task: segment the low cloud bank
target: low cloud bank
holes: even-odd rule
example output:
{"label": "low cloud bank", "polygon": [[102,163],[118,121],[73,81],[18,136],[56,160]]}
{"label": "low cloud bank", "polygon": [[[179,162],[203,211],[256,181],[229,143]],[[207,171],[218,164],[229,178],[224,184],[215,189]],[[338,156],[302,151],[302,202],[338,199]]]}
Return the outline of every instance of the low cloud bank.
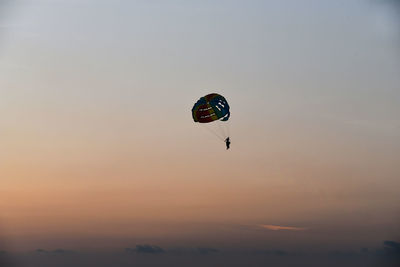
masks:
{"label": "low cloud bank", "polygon": [[145,245],[136,245],[136,247],[134,248],[126,248],[125,251],[129,253],[139,253],[156,254],[163,253],[166,251],[159,246],[143,244]]}
{"label": "low cloud bank", "polygon": [[201,254],[207,254],[214,253],[218,253],[219,251],[218,249],[205,247],[199,247],[201,248],[197,248],[197,251]]}
{"label": "low cloud bank", "polygon": [[70,250],[61,249],[49,250],[41,249],[37,249],[34,251],[38,254],[71,254],[75,253],[74,251]]}
{"label": "low cloud bank", "polygon": [[258,254],[273,255],[284,256],[288,256],[289,254],[288,252],[283,250],[277,249],[275,250],[257,250],[256,253]]}
{"label": "low cloud bank", "polygon": [[384,241],[384,250],[388,253],[394,255],[400,256],[400,242],[392,241]]}
{"label": "low cloud bank", "polygon": [[0,267],[68,267],[72,266],[87,267],[91,266],[102,267],[161,266],[188,266],[192,267],[209,266],[285,266],[334,267],[338,266],[345,267],[355,267],[360,266],[365,267],[400,266],[400,242],[389,240],[381,242],[377,247],[361,247],[355,250],[339,250],[320,252],[289,251],[277,248],[252,250],[253,249],[231,250],[205,246],[201,247],[192,246],[177,248],[163,248],[157,245],[141,244],[131,248],[121,249],[117,251],[79,252],[74,253],[70,250],[60,249],[53,250],[39,249],[26,253],[20,253],[0,252]]}
{"label": "low cloud bank", "polygon": [[308,229],[303,227],[285,226],[275,225],[263,224],[259,224],[258,227],[269,230],[274,231],[284,230],[289,231],[304,231]]}

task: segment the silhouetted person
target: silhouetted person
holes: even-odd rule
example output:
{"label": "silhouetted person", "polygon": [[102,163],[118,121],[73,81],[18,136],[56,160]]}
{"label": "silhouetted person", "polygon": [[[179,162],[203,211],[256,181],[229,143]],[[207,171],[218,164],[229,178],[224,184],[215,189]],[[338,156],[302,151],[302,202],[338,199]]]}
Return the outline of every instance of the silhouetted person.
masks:
{"label": "silhouetted person", "polygon": [[230,143],[230,139],[228,136],[225,140],[226,145],[226,149],[229,149],[230,147],[231,141]]}

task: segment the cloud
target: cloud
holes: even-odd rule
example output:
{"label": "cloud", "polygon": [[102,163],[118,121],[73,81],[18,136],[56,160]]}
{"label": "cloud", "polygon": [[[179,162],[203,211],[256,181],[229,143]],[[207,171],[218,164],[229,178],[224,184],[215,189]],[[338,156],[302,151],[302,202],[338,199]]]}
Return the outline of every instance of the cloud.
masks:
{"label": "cloud", "polygon": [[49,253],[49,251],[42,249],[36,249],[35,252],[41,254]]}
{"label": "cloud", "polygon": [[284,251],[285,250],[281,250],[277,249],[279,250],[257,250],[256,253],[257,254],[276,255],[281,256],[288,256],[288,252]]}
{"label": "cloud", "polygon": [[58,249],[51,251],[52,253],[57,254],[68,254],[75,253],[74,251],[62,249]]}
{"label": "cloud", "polygon": [[197,248],[197,251],[201,254],[207,254],[214,253],[218,253],[219,251],[218,249],[205,247],[199,247],[201,248]]}
{"label": "cloud", "polygon": [[327,254],[336,258],[349,258],[354,257],[358,255],[361,255],[351,250],[333,250],[335,251],[331,251]]}
{"label": "cloud", "polygon": [[384,249],[387,253],[400,256],[400,243],[395,241],[385,241],[383,242],[384,246]]}
{"label": "cloud", "polygon": [[126,248],[125,251],[131,253],[145,253],[154,254],[163,253],[166,251],[160,247],[152,245],[148,245],[144,244],[145,245],[136,245],[136,248]]}
{"label": "cloud", "polygon": [[62,249],[49,250],[41,249],[36,249],[35,252],[39,254],[68,254],[75,253],[74,251]]}
{"label": "cloud", "polygon": [[[122,267],[141,266],[235,266],[308,266],[312,267],[321,266],[339,266],[343,267],[366,266],[398,266],[399,258],[394,254],[387,253],[382,247],[378,253],[373,249],[357,251],[347,250],[343,247],[338,251],[317,251],[292,250],[288,251],[283,248],[251,249],[245,248],[230,250],[227,248],[220,250],[210,247],[183,247],[179,248],[165,249],[167,255],[153,254],[157,251],[165,251],[158,246],[141,244],[135,247],[124,249],[129,253],[122,254],[121,251],[96,251],[86,252],[82,251],[74,254],[66,254],[64,249],[49,250],[41,249],[35,251],[42,254],[22,253],[10,253],[7,258],[0,256],[0,267],[23,266],[29,266],[52,267],[56,266],[105,267],[118,266]],[[395,241],[386,241],[381,244],[387,248],[398,250],[400,243]],[[151,253],[149,254],[137,254],[139,253]],[[18,266],[16,263],[22,263]]]}
{"label": "cloud", "polygon": [[263,224],[259,224],[258,227],[269,230],[274,231],[286,230],[289,231],[303,231],[307,230],[307,228],[301,227],[285,226],[275,225]]}

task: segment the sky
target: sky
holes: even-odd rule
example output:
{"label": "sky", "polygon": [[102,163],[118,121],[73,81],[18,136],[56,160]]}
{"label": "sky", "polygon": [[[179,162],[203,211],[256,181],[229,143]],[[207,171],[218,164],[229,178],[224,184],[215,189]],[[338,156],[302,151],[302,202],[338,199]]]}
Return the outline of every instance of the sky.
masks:
{"label": "sky", "polygon": [[[210,247],[225,251],[274,250],[321,253],[334,250],[379,249],[385,240],[400,242],[400,113],[399,6],[396,1],[350,0],[262,1],[254,0],[156,1],[33,0],[3,1],[0,7],[0,250],[21,253],[43,249],[51,251],[60,248],[76,251],[114,251],[139,244],[151,244],[167,249],[187,247]],[[230,131],[231,149],[192,120],[191,108],[200,97],[213,92],[224,95],[231,106]]]}

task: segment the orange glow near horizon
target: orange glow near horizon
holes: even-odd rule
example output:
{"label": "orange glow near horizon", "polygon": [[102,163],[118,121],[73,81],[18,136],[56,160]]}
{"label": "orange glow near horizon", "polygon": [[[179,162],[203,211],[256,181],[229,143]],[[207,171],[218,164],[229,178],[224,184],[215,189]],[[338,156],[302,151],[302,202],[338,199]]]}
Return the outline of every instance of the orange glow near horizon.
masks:
{"label": "orange glow near horizon", "polygon": [[[191,243],[255,247],[275,242],[280,245],[334,243],[357,244],[380,242],[398,234],[400,173],[399,83],[397,43],[374,32],[370,7],[358,2],[338,11],[339,4],[316,4],[311,8],[293,8],[283,1],[272,4],[267,1],[178,1],[123,1],[117,4],[107,1],[89,1],[38,1],[24,1],[12,7],[19,11],[8,17],[0,16],[0,238],[8,240],[12,250],[35,249],[39,246],[60,247],[67,241],[69,246],[121,245],[138,240],[177,245]],[[198,98],[212,92],[224,95],[231,106],[230,128],[231,148],[227,151],[223,143],[192,120],[191,109]],[[354,229],[354,237],[348,237],[348,229]],[[339,15],[352,20],[338,19]]]}

